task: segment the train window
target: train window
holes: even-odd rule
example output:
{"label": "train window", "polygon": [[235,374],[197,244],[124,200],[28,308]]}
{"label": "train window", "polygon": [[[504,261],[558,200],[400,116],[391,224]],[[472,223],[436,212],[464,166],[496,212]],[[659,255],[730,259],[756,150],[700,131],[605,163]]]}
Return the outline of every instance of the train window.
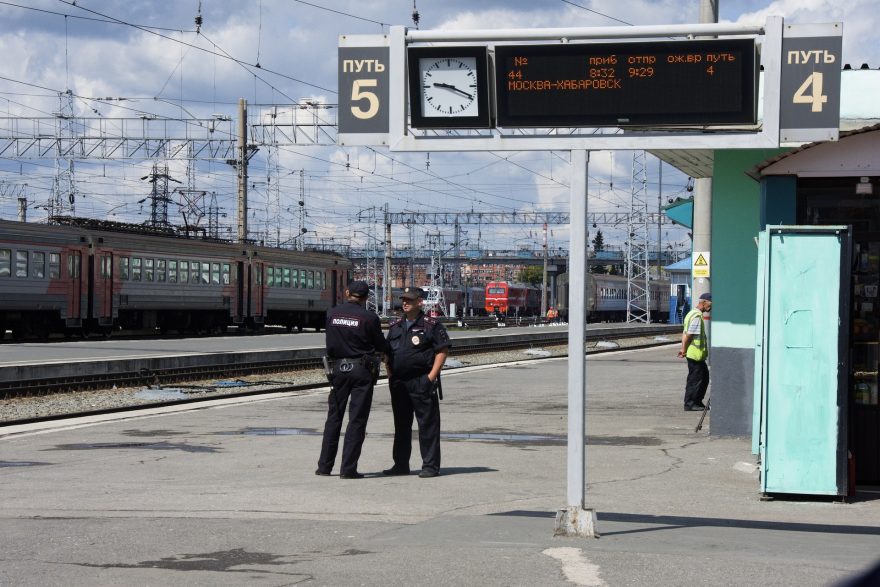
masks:
{"label": "train window", "polygon": [[41,279],[45,277],[45,252],[32,252],[31,277],[34,278],[39,278]]}
{"label": "train window", "polygon": [[[130,259],[127,257],[120,257],[120,279],[125,280],[129,280],[129,273]],[[70,266],[70,262],[71,258],[69,255],[68,260],[68,274],[71,275]]]}
{"label": "train window", "polygon": [[294,267],[291,271],[292,277],[292,287],[296,288],[300,288],[299,279],[299,271],[295,268]]}
{"label": "train window", "polygon": [[211,263],[211,283],[215,285],[220,284],[220,263]]}
{"label": "train window", "polygon": [[49,279],[56,279],[60,278],[60,253],[49,253]]}
{"label": "train window", "polygon": [[310,270],[308,272],[308,278],[307,287],[311,289],[312,288],[314,288],[314,271]]}
{"label": "train window", "polygon": [[0,277],[9,277],[11,273],[11,249],[0,249]]}
{"label": "train window", "polygon": [[299,286],[301,288],[306,288],[307,286],[307,274],[306,270],[299,270],[300,275]]}
{"label": "train window", "polygon": [[137,257],[132,257],[131,262],[131,281],[140,281],[142,273],[142,259]]}
{"label": "train window", "polygon": [[175,260],[168,260],[168,283],[177,283],[178,269],[178,262]]}
{"label": "train window", "polygon": [[179,261],[179,281],[181,284],[185,284],[189,282],[189,261]]}
{"label": "train window", "polygon": [[79,252],[72,252],[67,256],[68,274],[69,278],[76,278],[80,277],[81,267],[81,258]]}
{"label": "train window", "polygon": [[223,285],[229,285],[231,282],[231,265],[225,262],[222,266],[222,281]]}
{"label": "train window", "polygon": [[259,264],[255,265],[256,285],[263,285],[263,266]]}
{"label": "train window", "polygon": [[316,272],[316,276],[317,282],[318,282],[317,287],[322,290],[326,289],[326,284],[325,275],[321,270],[320,272]]}
{"label": "train window", "polygon": [[267,281],[266,279],[267,286],[271,287],[274,286],[274,282],[275,268],[271,266],[266,268],[267,274]]}
{"label": "train window", "polygon": [[283,287],[289,288],[291,285],[291,269],[286,266],[283,270]]}
{"label": "train window", "polygon": [[150,282],[154,281],[154,259],[150,258],[146,258],[144,261],[144,280]]}
{"label": "train window", "polygon": [[112,266],[112,259],[111,255],[102,255],[101,260],[101,276],[104,280],[111,278]]}
{"label": "train window", "polygon": [[28,275],[28,251],[16,251],[16,268],[15,273],[16,277],[22,277],[26,278]]}
{"label": "train window", "polygon": [[190,265],[191,283],[196,284],[200,283],[200,275],[201,267],[200,262],[192,261]]}
{"label": "train window", "polygon": [[491,287],[493,288],[489,288],[487,293],[495,295],[505,294],[504,288],[496,287]]}
{"label": "train window", "polygon": [[201,283],[205,285],[210,285],[210,262],[203,262],[202,264]]}
{"label": "train window", "polygon": [[156,259],[156,282],[166,282],[166,259]]}

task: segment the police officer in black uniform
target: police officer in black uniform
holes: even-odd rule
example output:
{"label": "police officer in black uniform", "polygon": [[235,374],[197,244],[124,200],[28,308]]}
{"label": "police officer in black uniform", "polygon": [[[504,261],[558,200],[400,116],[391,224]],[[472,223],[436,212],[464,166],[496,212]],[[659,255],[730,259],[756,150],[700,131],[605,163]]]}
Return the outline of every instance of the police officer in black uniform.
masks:
{"label": "police officer in black uniform", "polygon": [[422,288],[405,288],[401,297],[404,315],[391,322],[387,337],[389,361],[388,365],[389,383],[395,428],[393,447],[393,467],[382,472],[387,475],[406,475],[410,473],[411,432],[414,415],[418,423],[422,468],[419,477],[424,478],[436,477],[440,470],[440,423],[439,400],[442,395],[440,384],[440,372],[447,356],[450,343],[447,332],[440,322],[424,314],[421,307],[424,296]]}
{"label": "police officer in black uniform", "polygon": [[329,475],[334,467],[345,408],[350,399],[349,418],[344,441],[340,473],[340,478],[349,479],[364,478],[356,469],[365,435],[373,394],[373,388],[378,377],[380,358],[375,355],[385,353],[386,345],[382,332],[379,317],[365,308],[369,291],[366,283],[362,281],[352,281],[345,291],[347,302],[333,308],[327,313],[326,328],[326,349],[329,369],[328,376],[332,386],[328,401],[328,412],[316,475]]}

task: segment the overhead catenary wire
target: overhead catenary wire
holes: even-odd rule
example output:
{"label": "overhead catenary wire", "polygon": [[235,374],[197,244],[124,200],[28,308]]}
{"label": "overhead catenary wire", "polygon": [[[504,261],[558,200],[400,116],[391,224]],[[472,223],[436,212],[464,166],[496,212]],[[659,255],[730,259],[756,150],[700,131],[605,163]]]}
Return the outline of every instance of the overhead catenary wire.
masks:
{"label": "overhead catenary wire", "polygon": [[[516,209],[514,202],[532,205],[536,204],[527,196],[515,197],[526,191],[533,192],[539,188],[547,190],[554,186],[565,187],[565,177],[547,175],[528,162],[523,164],[522,160],[512,162],[507,158],[499,158],[499,164],[502,159],[530,176],[534,181],[525,180],[519,183],[479,183],[471,180],[475,179],[479,169],[489,167],[481,162],[473,163],[474,169],[464,175],[468,181],[456,181],[457,178],[443,173],[442,160],[437,162],[428,174],[416,175],[423,170],[409,163],[405,157],[390,157],[383,155],[390,161],[394,161],[392,172],[382,171],[377,174],[354,175],[354,181],[346,183],[346,179],[330,178],[326,181],[337,184],[345,190],[346,185],[351,189],[355,188],[358,181],[363,182],[364,188],[359,191],[369,198],[387,197],[388,193],[394,193],[393,197],[399,201],[411,203],[416,206],[430,206],[433,210],[443,206],[441,199],[432,196],[450,197],[481,206],[505,209]],[[167,84],[178,69],[182,70],[183,57],[177,67],[171,74],[158,95],[149,99],[173,102],[183,110],[183,105],[190,102],[195,103],[217,104],[216,93],[213,100],[200,101],[187,99],[181,90],[179,98],[163,97]],[[142,109],[127,108],[121,101],[87,102],[103,108],[102,104],[137,113],[145,111]],[[119,25],[134,26],[134,23],[117,20],[94,18],[94,21]],[[228,171],[221,161],[219,173],[211,174],[214,178],[229,178]],[[208,51],[216,61],[231,58],[221,54],[221,48],[214,51]],[[187,47],[192,44],[184,43],[182,37],[171,38],[164,36],[182,47]],[[257,55],[257,64],[244,64],[250,67],[260,66],[263,56],[260,45]],[[339,216],[338,209],[330,207],[322,212],[328,216]],[[167,29],[182,34],[191,34],[199,32],[179,29]],[[600,190],[600,195],[617,195],[615,191],[605,192]],[[76,3],[64,2],[66,5],[81,9]],[[383,26],[387,25],[378,21],[362,19]],[[326,158],[317,158],[325,164],[332,163]],[[146,25],[138,26],[158,31],[158,27],[150,27]],[[78,97],[84,104],[92,98]],[[177,118],[157,115],[161,118],[172,120]],[[186,49],[184,57],[191,53],[191,47]],[[284,168],[289,168],[292,163],[285,161]],[[168,112],[168,109],[154,108],[153,110]],[[406,170],[407,174],[401,177],[400,169]],[[270,83],[269,87],[275,92],[277,88]],[[518,180],[523,176],[514,170]],[[99,115],[96,108],[92,107],[92,111]],[[317,10],[325,7],[313,5]],[[341,13],[347,16],[357,17],[346,13]],[[87,20],[92,17],[80,17]],[[217,162],[208,162],[209,166]],[[288,184],[281,184],[286,188]],[[553,198],[558,202],[560,198]]]}
{"label": "overhead catenary wire", "polygon": [[[120,24],[128,26],[173,42],[183,44],[207,53],[216,53],[197,45],[176,39],[167,35],[162,34],[142,25],[125,21],[76,4],[75,0],[56,0],[58,1],[88,12],[110,19]],[[261,66],[258,71],[265,72],[333,94],[337,94],[337,91]],[[217,55],[236,63],[244,68],[256,68],[256,64],[252,64],[242,59],[237,58],[229,54],[218,45],[209,39],[203,32],[197,34],[204,38],[220,51]],[[274,88],[294,103],[295,100],[265,80],[256,76],[268,86]],[[248,69],[252,76],[256,74]]]}

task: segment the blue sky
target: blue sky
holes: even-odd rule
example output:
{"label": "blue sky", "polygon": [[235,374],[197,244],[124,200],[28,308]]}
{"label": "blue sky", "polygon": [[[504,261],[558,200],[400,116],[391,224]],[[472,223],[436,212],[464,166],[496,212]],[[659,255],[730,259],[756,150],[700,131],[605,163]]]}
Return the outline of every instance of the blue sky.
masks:
{"label": "blue sky", "polygon": [[[72,90],[76,114],[109,119],[149,114],[179,118],[233,115],[240,96],[255,104],[288,104],[304,100],[336,104],[336,51],[338,35],[380,33],[391,24],[412,25],[413,0],[252,0],[243,3],[224,0],[76,0],[13,0],[0,3],[0,109],[2,116],[50,117],[60,109],[57,91]],[[296,226],[301,187],[305,194],[307,239],[365,242],[365,227],[355,219],[367,208],[388,205],[391,211],[522,210],[568,210],[567,153],[402,154],[377,148],[297,147],[281,150],[277,175],[268,169],[264,151],[252,159],[251,228],[257,233],[292,235]],[[698,2],[627,0],[416,0],[422,29],[636,25],[697,22]],[[781,15],[795,23],[844,21],[844,63],[880,67],[877,0],[798,0],[721,2],[721,21],[748,23],[763,22],[767,15]],[[149,173],[152,161],[76,162],[77,214],[142,223],[148,213],[139,202],[149,193],[150,185],[139,178]],[[25,194],[31,203],[30,219],[43,219],[54,172],[52,160],[0,160],[0,218],[15,216],[15,196]],[[626,211],[630,196],[631,152],[599,152],[591,157],[590,211]],[[230,225],[234,214],[235,175],[225,163],[201,161],[196,166],[195,186],[215,193]],[[540,244],[536,226],[470,227],[466,238],[471,246],[507,248]],[[659,183],[659,161],[649,157],[649,201],[686,195],[687,178],[666,165]],[[553,229],[550,246],[567,246],[567,230],[561,227]],[[681,229],[669,229],[663,241],[687,244],[687,235]],[[182,162],[170,162],[170,175],[184,182],[187,170]],[[622,227],[606,227],[606,241],[619,242],[626,234]],[[277,209],[268,188],[277,181],[283,200]],[[195,33],[194,18],[201,9],[201,33]],[[402,228],[393,235],[397,242],[409,241]],[[425,237],[426,229],[413,235],[418,245]],[[451,239],[451,227],[438,228]]]}

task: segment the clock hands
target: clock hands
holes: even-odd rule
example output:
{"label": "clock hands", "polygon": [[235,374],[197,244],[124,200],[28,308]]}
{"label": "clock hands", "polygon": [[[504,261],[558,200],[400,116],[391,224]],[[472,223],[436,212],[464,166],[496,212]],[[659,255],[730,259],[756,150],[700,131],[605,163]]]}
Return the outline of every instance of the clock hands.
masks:
{"label": "clock hands", "polygon": [[433,86],[446,88],[459,93],[467,97],[472,100],[473,99],[473,95],[466,92],[460,89],[453,85],[445,83],[435,82],[434,81]]}

